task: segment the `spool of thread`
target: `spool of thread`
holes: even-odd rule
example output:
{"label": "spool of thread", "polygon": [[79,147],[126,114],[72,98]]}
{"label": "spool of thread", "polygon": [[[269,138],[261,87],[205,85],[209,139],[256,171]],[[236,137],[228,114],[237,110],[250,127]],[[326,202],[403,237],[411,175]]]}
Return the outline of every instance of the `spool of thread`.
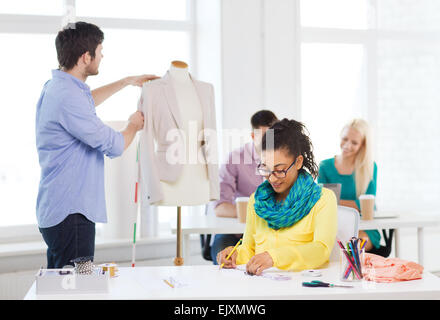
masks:
{"label": "spool of thread", "polygon": [[111,277],[115,277],[117,269],[117,265],[113,263],[107,263],[100,265],[100,266],[104,272],[109,272],[110,276]]}

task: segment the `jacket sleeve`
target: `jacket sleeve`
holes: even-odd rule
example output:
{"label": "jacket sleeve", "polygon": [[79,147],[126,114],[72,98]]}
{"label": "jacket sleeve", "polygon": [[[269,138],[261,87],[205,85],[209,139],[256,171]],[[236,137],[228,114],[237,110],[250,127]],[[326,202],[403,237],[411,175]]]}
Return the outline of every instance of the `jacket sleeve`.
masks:
{"label": "jacket sleeve", "polygon": [[276,248],[272,248],[266,251],[271,255],[274,263],[274,267],[284,270],[292,270],[296,271],[301,270],[318,268],[328,260],[331,252],[335,243],[337,231],[337,207],[336,198],[333,192],[329,190],[324,197],[323,195],[312,210],[316,210],[314,220],[314,237],[312,242],[296,245],[285,246]]}
{"label": "jacket sleeve", "polygon": [[146,82],[143,87],[141,96],[138,103],[138,110],[142,111],[145,119],[143,128],[140,133],[139,146],[139,167],[141,199],[147,203],[152,204],[159,201],[163,198],[162,191],[160,187],[160,181],[157,170],[157,167],[155,163],[154,136],[153,110],[154,104],[154,99],[152,90]]}

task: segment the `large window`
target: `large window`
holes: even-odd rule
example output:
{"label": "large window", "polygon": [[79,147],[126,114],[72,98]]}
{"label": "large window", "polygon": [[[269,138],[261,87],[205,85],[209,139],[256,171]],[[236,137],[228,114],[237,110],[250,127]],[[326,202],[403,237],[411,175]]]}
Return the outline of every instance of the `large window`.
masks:
{"label": "large window", "polygon": [[8,14],[31,15],[54,16],[59,16],[63,15],[64,4],[63,0],[41,0],[37,1],[31,0],[6,0],[1,2],[0,9],[0,14]]}
{"label": "large window", "polygon": [[0,226],[36,223],[35,210],[40,171],[36,149],[35,132],[35,107],[44,84],[51,76],[50,70],[56,68],[56,53],[52,45],[43,46],[42,43],[53,44],[55,34],[20,34],[0,33],[0,40],[3,49],[0,61],[0,67],[4,76],[0,78],[0,85],[2,89],[2,107],[0,111],[0,136],[2,152],[0,159],[0,209],[1,215]]}
{"label": "large window", "polygon": [[[139,30],[109,29],[103,28],[105,39],[103,45],[103,53],[104,57],[101,63],[98,76],[89,78],[87,82],[92,88],[98,87],[126,76],[150,73],[163,76],[173,60],[177,60],[190,61],[190,38],[188,32],[176,31]],[[131,86],[124,89],[113,96],[97,107],[97,114],[103,121],[126,120],[131,113],[136,111],[138,101],[140,94],[140,88]]]}
{"label": "large window", "polygon": [[301,116],[311,133],[318,161],[332,157],[339,152],[339,134],[344,123],[353,117],[362,117],[368,121],[373,130],[375,158],[378,165],[378,176],[377,203],[381,210],[405,209],[415,211],[436,208],[440,189],[440,152],[438,146],[440,112],[438,107],[440,100],[438,85],[440,81],[440,46],[438,41],[440,34],[440,2],[427,0],[416,1],[366,0],[299,0],[299,53]]}
{"label": "large window", "polygon": [[188,8],[186,0],[125,0],[122,2],[119,0],[76,0],[76,13],[78,16],[97,17],[108,17],[113,18],[136,19],[167,20],[186,20],[188,17]]}
{"label": "large window", "polygon": [[366,81],[365,66],[365,47],[361,44],[337,43],[304,43],[301,47],[301,58],[302,118],[310,132],[312,141],[316,144],[315,149],[315,157],[321,160],[333,155],[339,144],[338,133],[347,120],[347,115],[352,116],[356,115],[361,116],[361,111],[365,109]]}
{"label": "large window", "polygon": [[324,0],[301,0],[300,4],[301,14],[301,25],[304,27],[331,28],[358,29],[367,29],[369,24],[368,8],[369,4],[369,0],[334,0],[330,1]]}
{"label": "large window", "polygon": [[300,79],[301,97],[301,117],[309,130],[314,144],[315,156],[318,162],[327,158],[332,157],[339,152],[339,134],[344,124],[351,118],[357,117],[368,118],[369,95],[374,89],[370,87],[368,70],[371,66],[370,53],[372,41],[367,32],[373,28],[372,21],[373,11],[370,0],[337,0],[333,1],[317,0],[301,0],[299,6],[300,10],[299,19],[300,40],[299,51],[301,75]]}
{"label": "large window", "polygon": [[[40,173],[35,142],[35,121],[36,105],[44,83],[51,78],[51,70],[58,67],[54,42],[57,33],[67,18],[95,23],[102,29],[105,35],[103,55],[99,75],[88,79],[87,84],[92,88],[118,80],[126,76],[151,73],[163,76],[172,60],[185,60],[191,65],[193,54],[193,18],[191,14],[191,1],[173,0],[154,1],[134,0],[119,1],[51,0],[34,1],[28,0],[18,1],[1,1],[0,6],[0,39],[2,50],[0,87],[2,88],[2,107],[0,111],[0,144],[2,148],[2,155],[0,159],[0,227],[36,224],[36,214],[35,210]],[[131,113],[135,111],[140,92],[139,87],[127,87],[97,108],[98,117],[105,121],[118,120],[126,120]]]}

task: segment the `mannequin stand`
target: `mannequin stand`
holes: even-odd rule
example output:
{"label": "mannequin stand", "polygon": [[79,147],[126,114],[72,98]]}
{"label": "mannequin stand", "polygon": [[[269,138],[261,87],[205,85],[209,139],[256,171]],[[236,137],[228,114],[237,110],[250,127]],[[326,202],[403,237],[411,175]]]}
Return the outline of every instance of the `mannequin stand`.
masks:
{"label": "mannequin stand", "polygon": [[176,231],[177,237],[177,249],[176,256],[174,260],[174,264],[177,266],[180,266],[184,264],[184,260],[181,255],[181,238],[181,208],[179,205],[177,208],[177,233]]}

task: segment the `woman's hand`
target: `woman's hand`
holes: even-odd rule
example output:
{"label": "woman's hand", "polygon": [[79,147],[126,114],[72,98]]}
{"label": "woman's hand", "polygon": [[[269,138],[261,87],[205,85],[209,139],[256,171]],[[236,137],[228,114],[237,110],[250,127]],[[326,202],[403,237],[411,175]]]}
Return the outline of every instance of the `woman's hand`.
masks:
{"label": "woman's hand", "polygon": [[223,269],[224,268],[236,268],[236,265],[237,251],[234,251],[234,252],[231,257],[227,260],[226,259],[226,258],[234,248],[233,246],[230,246],[221,251],[217,254],[217,263],[220,265],[224,263]]}
{"label": "woman's hand", "polygon": [[246,272],[250,274],[261,275],[262,271],[269,268],[273,266],[273,262],[272,258],[268,252],[263,252],[252,257],[249,261],[246,266]]}
{"label": "woman's hand", "polygon": [[154,80],[159,78],[161,78],[155,75],[146,74],[144,75],[127,77],[124,79],[127,85],[132,85],[142,87],[143,83],[150,80]]}

